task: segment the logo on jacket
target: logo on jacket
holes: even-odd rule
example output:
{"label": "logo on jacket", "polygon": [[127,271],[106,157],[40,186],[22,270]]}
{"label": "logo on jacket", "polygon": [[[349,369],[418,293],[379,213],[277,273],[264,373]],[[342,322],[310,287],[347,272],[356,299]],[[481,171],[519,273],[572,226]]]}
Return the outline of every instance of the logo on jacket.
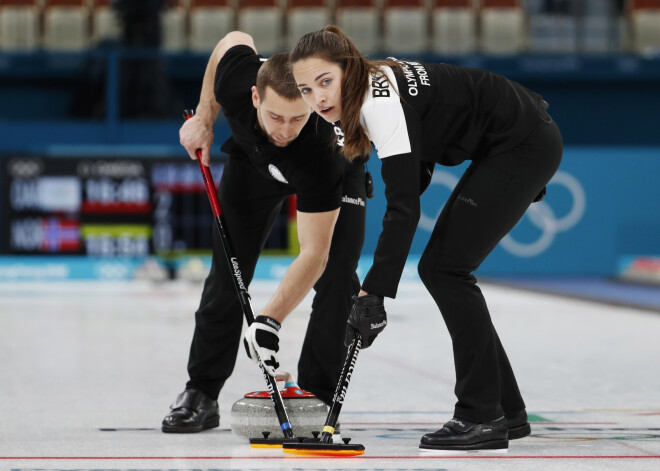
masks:
{"label": "logo on jacket", "polygon": [[271,175],[277,180],[283,183],[287,184],[289,183],[278,168],[274,165],[273,164],[269,164],[268,169]]}
{"label": "logo on jacket", "polygon": [[[408,87],[408,93],[412,96],[416,96],[419,94],[415,71],[421,85],[426,86],[430,86],[430,82],[428,73],[423,65],[417,62],[400,62],[402,66]],[[414,69],[414,73],[412,69]]]}
{"label": "logo on jacket", "polygon": [[336,125],[334,125],[334,131],[337,138],[337,142],[336,140],[338,146],[343,147],[344,145],[344,134],[341,128]]}
{"label": "logo on jacket", "polygon": [[388,79],[384,76],[381,75],[377,76],[372,76],[372,80],[371,84],[372,90],[372,98],[381,97],[390,97],[390,85]]}
{"label": "logo on jacket", "polygon": [[362,198],[358,197],[354,198],[347,195],[343,195],[345,196],[342,196],[342,203],[346,203],[355,205],[363,207],[367,207],[365,202]]}

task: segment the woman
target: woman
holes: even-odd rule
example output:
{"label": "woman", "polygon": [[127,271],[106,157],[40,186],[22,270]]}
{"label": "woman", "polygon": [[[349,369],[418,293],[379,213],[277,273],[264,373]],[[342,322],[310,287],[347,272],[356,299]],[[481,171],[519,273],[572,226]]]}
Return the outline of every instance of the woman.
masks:
{"label": "woman", "polygon": [[[358,330],[368,346],[384,326],[383,297],[394,297],[420,215],[420,195],[428,184],[434,163],[453,166],[467,160],[472,161],[441,212],[418,266],[420,277],[440,309],[452,339],[456,376],[454,417],[439,430],[422,436],[420,448],[435,450],[507,450],[509,441],[531,434],[524,405],[513,371],[497,334],[473,272],[521,218],[530,204],[545,195],[545,186],[559,167],[563,145],[559,130],[546,111],[548,104],[538,95],[501,76],[481,70],[438,64],[392,60],[367,61],[338,27],[330,26],[301,37],[288,58],[298,87],[305,101],[326,120],[334,123],[345,157],[351,160],[370,151],[372,142],[381,160],[387,207],[372,266],[365,278],[349,319],[349,331]],[[368,312],[381,312],[381,318],[368,318]]]}

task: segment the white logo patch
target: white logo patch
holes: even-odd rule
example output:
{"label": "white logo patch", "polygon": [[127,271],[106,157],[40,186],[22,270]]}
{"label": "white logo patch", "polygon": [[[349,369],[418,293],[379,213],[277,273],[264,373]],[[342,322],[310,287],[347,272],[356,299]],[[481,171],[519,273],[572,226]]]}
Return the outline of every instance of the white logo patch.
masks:
{"label": "white logo patch", "polygon": [[337,142],[338,146],[343,147],[344,145],[344,140],[345,136],[341,128],[335,125],[334,126],[334,131],[337,137]]}
{"label": "white logo patch", "polygon": [[281,172],[275,165],[271,164],[269,164],[268,169],[271,175],[277,180],[283,183],[287,184],[289,183],[285,178]]}
{"label": "white logo patch", "polygon": [[390,67],[381,67],[381,73],[372,77],[369,91],[362,106],[360,119],[362,126],[374,145],[380,159],[399,154],[406,154],[411,152],[411,145],[405,116],[397,88],[396,78]]}
{"label": "white logo patch", "polygon": [[361,197],[354,198],[347,195],[342,196],[342,202],[359,206],[365,207],[366,205],[365,201],[360,198]]}

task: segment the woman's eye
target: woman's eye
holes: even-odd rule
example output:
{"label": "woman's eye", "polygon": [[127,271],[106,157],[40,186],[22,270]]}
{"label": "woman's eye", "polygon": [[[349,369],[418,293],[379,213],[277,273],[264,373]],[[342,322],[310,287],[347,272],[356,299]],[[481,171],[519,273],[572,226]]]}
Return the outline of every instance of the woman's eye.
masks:
{"label": "woman's eye", "polygon": [[325,79],[321,82],[322,84],[323,85],[328,85],[330,83],[331,79]]}
{"label": "woman's eye", "polygon": [[310,89],[308,88],[303,88],[299,89],[301,93],[302,94],[306,94],[308,93]]}

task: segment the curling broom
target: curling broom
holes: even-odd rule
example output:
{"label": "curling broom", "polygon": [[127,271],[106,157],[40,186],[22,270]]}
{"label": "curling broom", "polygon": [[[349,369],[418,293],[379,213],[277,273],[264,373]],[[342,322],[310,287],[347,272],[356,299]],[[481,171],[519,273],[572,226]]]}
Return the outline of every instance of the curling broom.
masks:
{"label": "curling broom", "polygon": [[363,445],[359,444],[350,444],[348,439],[344,439],[344,443],[333,443],[333,435],[335,428],[353,372],[361,346],[362,340],[359,332],[356,332],[347,353],[347,357],[340,376],[331,407],[325,422],[319,442],[285,442],[282,448],[285,453],[297,455],[338,457],[355,456],[364,454],[365,449]]}
{"label": "curling broom", "polygon": [[[254,315],[250,302],[250,296],[242,279],[238,260],[234,254],[233,247],[227,233],[222,215],[222,210],[218,199],[210,170],[201,161],[201,150],[197,149],[196,153],[197,159],[202,175],[223,248],[237,293],[244,316],[249,327],[253,321]],[[283,435],[285,439],[255,439],[266,445],[273,444],[272,446],[280,447],[283,442],[292,441],[298,441],[295,437],[275,379],[267,373],[260,358],[258,363],[266,382]],[[184,117],[186,121],[195,115],[193,110],[184,110]]]}

